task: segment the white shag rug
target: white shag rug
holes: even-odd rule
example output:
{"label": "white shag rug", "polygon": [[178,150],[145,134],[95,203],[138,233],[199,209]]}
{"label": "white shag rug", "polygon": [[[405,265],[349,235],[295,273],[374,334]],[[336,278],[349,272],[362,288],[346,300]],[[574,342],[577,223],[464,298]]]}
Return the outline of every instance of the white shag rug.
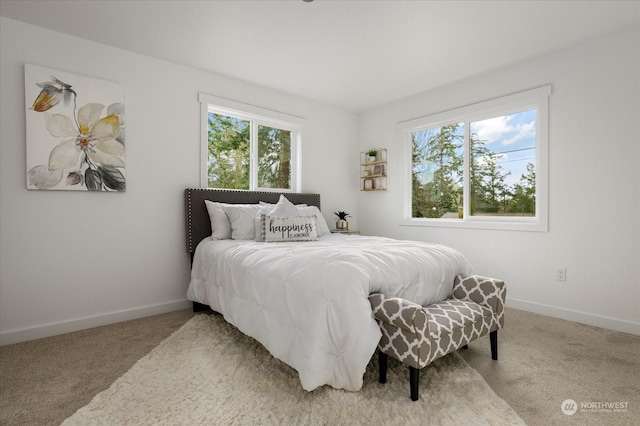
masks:
{"label": "white shag rug", "polygon": [[325,386],[309,392],[303,390],[295,370],[273,357],[256,341],[244,335],[218,315],[199,314],[155,348],[108,388],[94,397],[90,403],[65,420],[64,425],[225,425],[231,424],[336,425],[372,424],[395,425],[525,425],[523,421],[507,403],[496,395],[477,372],[455,353],[440,359],[420,371],[420,401],[412,402],[409,396],[408,367],[390,358],[386,385],[378,384],[377,356],[373,357],[365,373],[363,388],[357,392],[338,390]]}

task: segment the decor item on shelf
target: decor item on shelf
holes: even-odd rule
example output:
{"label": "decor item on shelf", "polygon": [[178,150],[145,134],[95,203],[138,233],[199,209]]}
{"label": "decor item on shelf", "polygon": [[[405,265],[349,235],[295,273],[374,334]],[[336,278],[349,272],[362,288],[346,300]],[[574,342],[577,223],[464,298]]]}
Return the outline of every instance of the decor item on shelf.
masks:
{"label": "decor item on shelf", "polygon": [[360,191],[383,191],[387,189],[387,149],[383,148],[376,148],[363,151],[360,152]]}
{"label": "decor item on shelf", "polygon": [[373,190],[374,188],[374,179],[366,179],[362,182],[364,182],[364,190]]}
{"label": "decor item on shelf", "polygon": [[349,216],[351,215],[344,211],[338,211],[334,213],[338,218],[336,222],[336,229],[341,229],[348,230],[348,224],[347,217],[351,217]]}

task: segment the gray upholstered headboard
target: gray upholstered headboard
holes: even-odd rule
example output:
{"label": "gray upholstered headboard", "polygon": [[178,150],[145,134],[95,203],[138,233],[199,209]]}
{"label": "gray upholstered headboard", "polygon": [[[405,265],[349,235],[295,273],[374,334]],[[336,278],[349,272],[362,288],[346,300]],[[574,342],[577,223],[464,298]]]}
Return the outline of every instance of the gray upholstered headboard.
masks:
{"label": "gray upholstered headboard", "polygon": [[[212,233],[209,216],[204,201],[207,200],[231,204],[258,204],[260,201],[274,203],[278,203],[281,192],[276,192],[212,189],[188,188],[184,192],[185,198],[186,240],[187,252],[194,254],[197,244]],[[293,204],[304,204],[316,206],[320,209],[320,195],[316,193],[283,193]]]}

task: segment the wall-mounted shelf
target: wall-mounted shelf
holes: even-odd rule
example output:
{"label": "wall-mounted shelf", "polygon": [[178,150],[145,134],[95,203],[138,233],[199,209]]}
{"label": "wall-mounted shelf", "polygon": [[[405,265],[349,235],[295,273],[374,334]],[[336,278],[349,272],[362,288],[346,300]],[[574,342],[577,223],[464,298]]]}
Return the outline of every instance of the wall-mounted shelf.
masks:
{"label": "wall-mounted shelf", "polygon": [[379,149],[373,149],[376,153],[375,157],[369,155],[370,150],[364,151],[360,153],[360,191],[378,191],[387,189],[387,149],[378,148]]}

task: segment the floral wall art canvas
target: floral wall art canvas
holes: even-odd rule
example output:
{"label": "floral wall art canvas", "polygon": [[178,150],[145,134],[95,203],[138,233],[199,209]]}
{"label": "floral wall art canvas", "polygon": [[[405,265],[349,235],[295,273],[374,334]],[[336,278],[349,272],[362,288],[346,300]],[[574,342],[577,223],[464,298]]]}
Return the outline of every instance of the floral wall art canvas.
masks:
{"label": "floral wall art canvas", "polygon": [[124,87],[118,83],[81,76],[66,72],[25,64],[26,130],[27,188],[43,190],[110,191],[126,191],[125,150]]}

